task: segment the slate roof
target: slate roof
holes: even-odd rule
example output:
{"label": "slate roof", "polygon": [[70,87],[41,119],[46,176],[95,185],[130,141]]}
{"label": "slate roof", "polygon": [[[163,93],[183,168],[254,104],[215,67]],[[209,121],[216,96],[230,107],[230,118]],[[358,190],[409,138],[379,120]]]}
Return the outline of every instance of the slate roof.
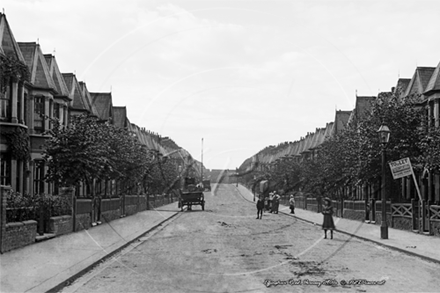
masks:
{"label": "slate roof", "polygon": [[91,92],[90,94],[92,99],[92,103],[95,107],[98,113],[98,117],[101,119],[106,120],[113,119],[113,110],[112,97],[111,93],[95,93]]}
{"label": "slate roof", "polygon": [[411,79],[407,78],[399,78],[396,86],[394,89],[393,93],[399,97],[403,97],[404,96],[409,84],[411,81]]}
{"label": "slate roof", "polygon": [[18,44],[21,51],[22,51],[25,62],[29,69],[30,73],[30,81],[34,86],[47,89],[52,89],[56,92],[56,86],[51,76],[49,71],[49,67],[43,54],[41,50],[40,45],[34,42],[19,42]]}
{"label": "slate roof", "polygon": [[92,101],[92,97],[89,91],[88,90],[85,82],[79,81],[81,82],[78,82],[82,97],[83,97],[84,102],[86,105],[87,109],[89,109],[90,113],[98,117],[99,117],[99,114],[95,106]]}
{"label": "slate roof", "polygon": [[372,104],[376,99],[376,97],[372,96],[356,96],[355,108],[351,113],[347,123],[352,123],[359,120],[364,118],[367,113],[371,110]]}
{"label": "slate roof", "polygon": [[429,81],[425,89],[425,95],[429,95],[432,92],[436,91],[440,91],[440,63],[439,63],[433,72]]}
{"label": "slate roof", "polygon": [[14,37],[12,31],[6,18],[6,14],[0,13],[0,53],[8,57],[13,58],[16,60],[19,60],[25,64],[25,60],[19,47],[19,46]]}
{"label": "slate roof", "polygon": [[50,54],[45,54],[44,56],[46,60],[46,62],[49,68],[49,74],[51,75],[52,79],[54,82],[55,88],[58,94],[58,95],[62,96],[69,97],[69,91],[56,61],[55,56],[54,56]]}
{"label": "slate roof", "polygon": [[335,119],[332,125],[331,134],[329,135],[333,136],[338,134],[347,127],[345,126],[347,125],[351,115],[352,111],[348,111],[336,110],[335,117]]}
{"label": "slate roof", "polygon": [[118,107],[114,106],[113,109],[113,125],[114,125],[120,128],[126,128],[128,124],[127,114],[127,110],[125,106],[121,107],[123,106]]}
{"label": "slate roof", "polygon": [[68,89],[69,93],[69,97],[72,101],[70,105],[71,108],[78,111],[83,111],[88,112],[92,114],[90,107],[83,96],[79,83],[77,80],[76,76],[72,73],[62,73],[62,75],[64,79]]}
{"label": "slate roof", "polygon": [[427,87],[430,80],[436,68],[432,67],[417,67],[409,84],[404,95],[405,97],[414,94],[418,94],[423,95],[424,92]]}
{"label": "slate roof", "polygon": [[[148,149],[152,149],[157,150],[161,153],[164,154],[169,153],[169,151],[158,143],[157,139],[157,135],[154,135],[149,132],[143,128],[140,127],[133,123],[129,123],[128,118],[127,121],[129,124],[127,126],[128,130],[135,134],[138,139],[142,144],[146,145]],[[184,150],[181,151],[184,152]]]}
{"label": "slate roof", "polygon": [[272,163],[281,158],[288,157],[301,156],[301,155],[319,147],[320,145],[332,135],[334,123],[332,122],[326,124],[326,126],[322,128],[316,128],[316,132],[309,132],[305,137],[301,137],[298,141],[282,143],[276,146],[270,146],[265,148],[250,158],[245,161],[240,168],[250,168],[246,164],[257,161],[264,164],[268,164]]}

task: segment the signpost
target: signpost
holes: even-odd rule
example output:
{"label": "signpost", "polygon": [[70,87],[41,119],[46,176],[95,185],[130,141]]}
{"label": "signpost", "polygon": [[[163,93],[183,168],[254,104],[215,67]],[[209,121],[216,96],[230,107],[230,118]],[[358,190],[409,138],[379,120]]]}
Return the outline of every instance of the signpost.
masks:
{"label": "signpost", "polygon": [[414,172],[409,158],[404,158],[396,161],[390,162],[389,161],[389,165],[394,179],[397,179],[412,175],[417,192],[419,199],[419,216],[422,220],[422,229],[424,232],[425,228],[425,214],[423,202],[420,191]]}
{"label": "signpost", "polygon": [[409,158],[403,158],[405,159],[396,160],[398,161],[389,162],[390,167],[393,177],[393,179],[397,179],[412,175],[414,182],[419,198],[420,202],[422,202],[421,194],[420,191],[414,172]]}

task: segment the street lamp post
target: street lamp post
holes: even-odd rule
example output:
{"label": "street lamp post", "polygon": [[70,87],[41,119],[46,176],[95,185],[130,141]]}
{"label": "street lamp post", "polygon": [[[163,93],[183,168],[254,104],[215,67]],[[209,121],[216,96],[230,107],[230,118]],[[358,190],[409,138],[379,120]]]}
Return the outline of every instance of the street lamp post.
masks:
{"label": "street lamp post", "polygon": [[381,226],[381,239],[388,239],[388,227],[386,209],[386,199],[387,201],[386,194],[386,148],[389,141],[390,135],[390,131],[388,127],[384,124],[382,124],[377,132],[378,132],[381,145],[382,145],[382,171],[381,204],[382,215]]}

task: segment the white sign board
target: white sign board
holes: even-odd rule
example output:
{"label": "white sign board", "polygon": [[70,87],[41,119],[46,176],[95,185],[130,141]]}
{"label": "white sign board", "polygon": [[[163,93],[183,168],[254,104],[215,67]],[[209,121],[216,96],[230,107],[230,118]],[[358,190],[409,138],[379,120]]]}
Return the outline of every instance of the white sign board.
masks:
{"label": "white sign board", "polygon": [[394,179],[397,179],[408,176],[413,174],[411,163],[408,157],[397,161],[390,162],[389,165]]}
{"label": "white sign board", "polygon": [[389,164],[392,174],[394,179],[397,179],[411,175],[412,175],[417,192],[420,202],[422,202],[422,199],[420,190],[414,173],[412,167],[411,163],[409,158],[405,158],[397,161],[391,162]]}

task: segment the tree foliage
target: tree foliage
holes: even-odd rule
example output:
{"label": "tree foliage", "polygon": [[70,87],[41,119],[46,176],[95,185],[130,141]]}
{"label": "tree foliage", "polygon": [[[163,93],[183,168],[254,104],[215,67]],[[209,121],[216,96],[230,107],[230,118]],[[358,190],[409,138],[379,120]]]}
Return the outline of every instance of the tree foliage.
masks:
{"label": "tree foliage", "polygon": [[[282,161],[277,163],[277,167],[271,169],[268,175],[281,186],[283,182],[291,182],[300,178],[300,186],[304,191],[316,194],[333,193],[343,187],[347,186],[365,183],[376,183],[380,181],[382,164],[381,159],[382,148],[377,131],[382,123],[387,125],[391,132],[391,137],[386,149],[388,162],[408,157],[414,165],[425,165],[432,169],[440,170],[440,132],[433,128],[427,136],[423,126],[423,110],[417,103],[419,97],[407,97],[403,99],[398,97],[392,93],[379,93],[367,112],[361,113],[350,122],[343,131],[332,137],[328,137],[319,147],[315,156],[309,159],[303,159],[299,165],[294,161]],[[296,170],[292,174],[291,170]]]}
{"label": "tree foliage", "polygon": [[69,126],[63,126],[56,120],[52,120],[53,127],[50,131],[51,137],[46,143],[44,150],[44,156],[49,167],[47,179],[67,186],[76,185],[80,182],[90,182],[94,179],[104,180],[115,179],[124,179],[129,182],[140,180],[148,165],[148,159],[146,147],[140,143],[137,139],[126,130],[118,128],[107,122],[100,121],[95,117],[87,115],[72,116]]}
{"label": "tree foliage", "polygon": [[161,193],[170,189],[174,186],[178,173],[174,160],[163,156],[156,150],[152,150],[140,142],[136,136],[125,129],[118,128],[108,122],[98,120],[96,117],[88,115],[72,116],[69,126],[62,126],[58,120],[52,120],[51,138],[47,140],[44,150],[44,155],[49,168],[46,178],[48,181],[57,182],[65,186],[74,186],[82,182],[90,184],[95,180],[105,181],[110,180],[120,180],[123,193],[138,192],[141,186],[146,193]]}

